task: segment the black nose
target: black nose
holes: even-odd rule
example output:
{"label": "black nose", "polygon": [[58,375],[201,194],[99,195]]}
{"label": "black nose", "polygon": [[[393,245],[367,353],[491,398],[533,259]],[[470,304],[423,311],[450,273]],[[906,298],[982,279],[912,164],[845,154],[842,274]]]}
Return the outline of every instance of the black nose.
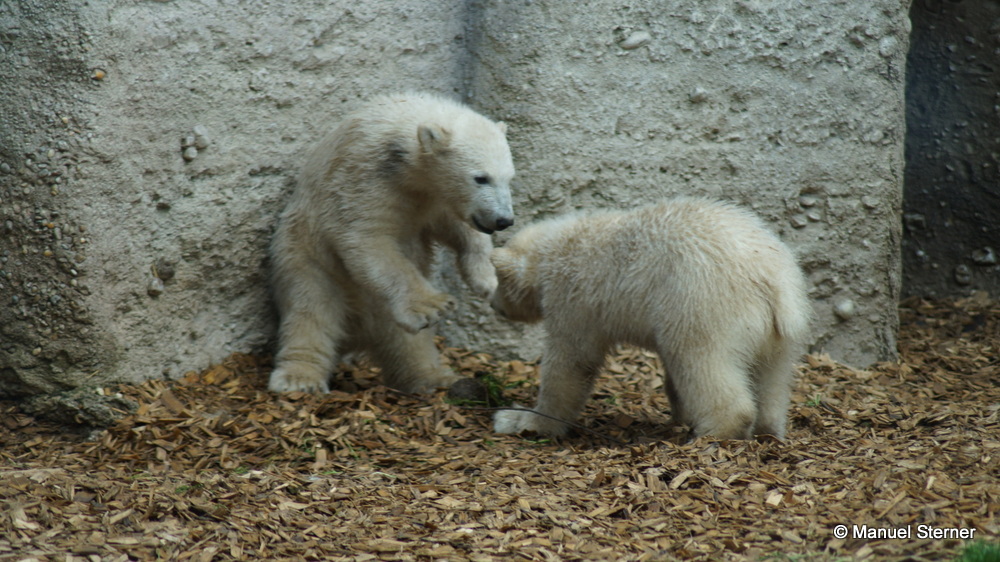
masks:
{"label": "black nose", "polygon": [[499,231],[508,228],[514,224],[514,218],[497,218],[495,225],[495,230]]}

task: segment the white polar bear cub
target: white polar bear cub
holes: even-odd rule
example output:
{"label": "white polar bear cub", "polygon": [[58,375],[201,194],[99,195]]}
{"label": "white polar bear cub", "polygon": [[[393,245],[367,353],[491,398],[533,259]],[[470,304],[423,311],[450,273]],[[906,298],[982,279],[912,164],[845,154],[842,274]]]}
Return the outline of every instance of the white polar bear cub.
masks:
{"label": "white polar bear cub", "polygon": [[534,411],[557,419],[509,409],[495,413],[495,431],[511,434],[526,430],[558,436],[569,429],[564,421],[575,421],[589,396],[596,377],[613,345],[626,343],[657,351],[665,368],[665,385],[675,419],[689,426],[694,436],[708,435],[735,440],[766,433],[783,438],[795,361],[808,330],[810,308],[805,279],[790,250],[751,213],[728,204],[696,198],[681,198],[631,210],[567,216],[529,225],[492,254],[500,283],[492,301],[494,309],[511,320],[543,323],[548,336],[541,369],[539,397]]}
{"label": "white polar bear cub", "polygon": [[454,298],[435,289],[428,281],[437,244],[455,250],[461,276],[478,295],[488,299],[498,283],[489,257],[493,246],[489,235],[514,223],[509,184],[515,172],[503,124],[492,121],[461,104],[435,95],[414,93],[376,98],[347,117],[312,150],[280,221],[271,245],[273,292],[280,316],[279,346],[269,388],[275,391],[325,392],[340,354],[358,350],[367,351],[381,369],[386,384],[402,391],[419,392],[452,383],[459,378],[441,363],[429,327]]}

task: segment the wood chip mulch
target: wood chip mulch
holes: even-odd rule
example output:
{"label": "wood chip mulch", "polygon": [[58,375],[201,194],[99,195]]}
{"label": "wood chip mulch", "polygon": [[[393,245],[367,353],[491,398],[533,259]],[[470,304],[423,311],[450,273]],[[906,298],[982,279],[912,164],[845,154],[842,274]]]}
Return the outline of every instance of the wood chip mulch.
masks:
{"label": "wood chip mulch", "polygon": [[[103,389],[135,400],[140,408],[109,429],[84,436],[34,419],[9,402],[0,407],[0,560],[120,561],[133,560],[713,560],[954,559],[964,540],[917,536],[931,529],[974,532],[974,539],[997,543],[1000,531],[1000,304],[982,295],[959,301],[906,301],[901,308],[900,361],[857,371],[820,356],[807,356],[796,388],[787,439],[746,442],[702,438],[687,443],[685,429],[671,424],[652,354],[627,348],[612,359],[581,422],[587,429],[561,440],[495,435],[489,429],[492,412],[448,403],[442,394],[422,397],[400,394],[379,386],[377,373],[366,367],[345,368],[329,396],[276,395],[267,391],[268,360],[243,354],[177,381]],[[449,361],[467,375],[485,371],[505,382],[507,398],[532,404],[538,378],[536,364],[497,361],[483,354],[447,349]],[[909,528],[909,538],[835,538],[837,524],[886,533]]]}

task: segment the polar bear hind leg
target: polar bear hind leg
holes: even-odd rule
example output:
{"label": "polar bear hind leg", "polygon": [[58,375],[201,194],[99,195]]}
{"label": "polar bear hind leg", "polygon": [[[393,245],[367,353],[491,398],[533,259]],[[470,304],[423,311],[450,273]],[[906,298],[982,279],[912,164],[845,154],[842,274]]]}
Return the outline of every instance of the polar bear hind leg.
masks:
{"label": "polar bear hind leg", "polygon": [[756,406],[746,366],[740,358],[728,350],[710,346],[681,353],[660,347],[660,355],[676,396],[675,400],[683,417],[680,421],[691,426],[693,436],[711,435],[723,439],[749,439],[756,417]]}
{"label": "polar bear hind leg", "polygon": [[346,305],[327,275],[315,267],[302,267],[291,273],[282,271],[277,274],[281,276],[280,282],[275,283],[276,289],[284,294],[276,294],[281,312],[281,339],[274,369],[270,377],[269,389],[276,392],[329,392],[328,380],[337,361],[337,344],[344,339],[347,310]]}
{"label": "polar bear hind leg", "polygon": [[780,439],[784,439],[787,415],[794,375],[794,363],[799,354],[794,344],[785,340],[778,342],[770,354],[760,358],[754,367],[756,400],[758,405],[758,416],[753,429],[753,435],[772,435]]}

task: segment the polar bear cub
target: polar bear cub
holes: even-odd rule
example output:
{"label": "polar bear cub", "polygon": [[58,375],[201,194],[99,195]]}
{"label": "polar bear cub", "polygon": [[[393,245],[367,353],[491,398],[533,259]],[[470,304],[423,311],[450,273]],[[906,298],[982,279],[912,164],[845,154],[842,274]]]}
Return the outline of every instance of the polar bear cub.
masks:
{"label": "polar bear cub", "polygon": [[500,283],[491,303],[500,314],[514,321],[542,322],[548,334],[541,368],[539,396],[534,411],[557,419],[536,415],[530,411],[505,410],[495,413],[495,431],[506,434],[529,430],[552,435],[563,434],[582,410],[607,353],[618,343],[630,344],[657,351],[665,368],[665,386],[675,419],[689,426],[694,436],[708,435],[732,439],[768,434],[783,438],[795,362],[807,334],[810,312],[804,277],[790,250],[751,213],[729,204],[697,198],[679,198],[628,211],[610,211],[552,219],[527,226],[492,255]]}
{"label": "polar bear cub", "polygon": [[271,246],[273,292],[280,317],[279,346],[269,388],[275,391],[325,392],[340,354],[358,350],[367,351],[381,370],[386,384],[402,391],[417,392],[448,385],[459,378],[440,362],[430,327],[454,298],[435,289],[428,280],[438,245],[454,249],[460,274],[477,295],[487,299],[498,283],[489,257],[493,248],[489,235],[514,223],[509,183],[515,172],[503,124],[494,122],[459,103],[434,95],[415,93],[376,98],[346,118],[321,141],[308,158],[297,185],[279,221]]}

